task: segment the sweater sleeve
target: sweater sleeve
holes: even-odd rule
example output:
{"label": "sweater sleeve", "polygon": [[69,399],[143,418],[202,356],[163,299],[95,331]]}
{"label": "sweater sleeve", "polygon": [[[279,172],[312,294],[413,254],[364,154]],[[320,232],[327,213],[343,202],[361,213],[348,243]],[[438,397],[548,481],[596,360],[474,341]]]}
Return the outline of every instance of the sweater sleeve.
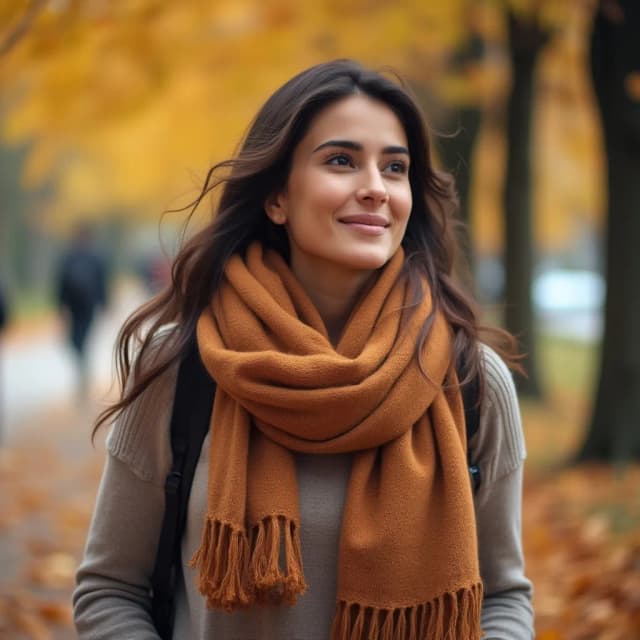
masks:
{"label": "sweater sleeve", "polygon": [[475,497],[480,567],[485,592],[482,614],[483,637],[487,640],[531,640],[534,636],[531,583],[525,575],[521,536],[521,509],[523,465],[526,454],[517,397],[511,374],[497,354],[487,347],[482,347],[486,377],[486,391],[481,409],[479,430],[469,443],[472,460],[481,468],[482,480]]}
{"label": "sweater sleeve", "polygon": [[77,585],[73,595],[74,616],[78,638],[82,640],[107,640],[113,638],[132,640],[159,640],[151,618],[150,576],[153,568],[164,504],[164,495],[161,487],[140,478],[123,462],[109,453],[101,483],[83,560],[77,574]]}
{"label": "sweater sleeve", "polygon": [[83,559],[77,573],[73,600],[75,625],[80,640],[104,640],[115,638],[130,640],[160,640],[151,619],[150,584],[164,511],[164,479],[170,466],[169,422],[175,386],[176,366],[163,374],[127,409],[114,426],[107,440],[108,454],[89,531]]}

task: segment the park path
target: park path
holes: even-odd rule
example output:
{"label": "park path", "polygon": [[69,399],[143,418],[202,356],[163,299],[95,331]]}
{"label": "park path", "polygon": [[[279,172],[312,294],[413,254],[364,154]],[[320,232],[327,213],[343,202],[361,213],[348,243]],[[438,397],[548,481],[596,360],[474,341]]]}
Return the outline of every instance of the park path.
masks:
{"label": "park path", "polygon": [[43,640],[69,640],[76,637],[72,628],[70,598],[76,568],[82,552],[104,458],[104,434],[92,445],[90,439],[92,423],[110,393],[112,352],[116,335],[125,317],[144,300],[144,291],[130,285],[118,289],[112,305],[97,321],[88,346],[92,384],[88,401],[82,404],[76,399],[73,362],[59,319],[52,314],[32,323],[11,327],[3,337],[0,352],[0,564],[0,638]]}

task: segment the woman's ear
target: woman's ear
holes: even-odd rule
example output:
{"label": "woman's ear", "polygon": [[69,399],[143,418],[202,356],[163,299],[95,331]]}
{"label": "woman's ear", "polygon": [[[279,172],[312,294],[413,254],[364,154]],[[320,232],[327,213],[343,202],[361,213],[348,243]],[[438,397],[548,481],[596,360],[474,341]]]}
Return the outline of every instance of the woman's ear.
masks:
{"label": "woman's ear", "polygon": [[285,224],[287,220],[286,211],[286,200],[282,191],[269,196],[265,202],[264,207],[266,213],[269,218],[274,224],[281,225]]}

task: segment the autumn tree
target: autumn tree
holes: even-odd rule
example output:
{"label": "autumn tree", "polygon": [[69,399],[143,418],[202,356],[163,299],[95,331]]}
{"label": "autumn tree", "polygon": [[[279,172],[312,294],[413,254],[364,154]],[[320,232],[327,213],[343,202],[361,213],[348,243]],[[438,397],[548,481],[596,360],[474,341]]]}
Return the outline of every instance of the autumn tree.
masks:
{"label": "autumn tree", "polygon": [[[221,0],[205,4],[190,0],[176,5],[147,0],[136,3],[47,3],[25,0],[0,10],[0,91],[11,98],[11,105],[1,114],[0,135],[8,145],[29,144],[20,180],[29,192],[49,179],[55,186],[50,199],[41,209],[40,220],[58,233],[79,216],[101,218],[114,209],[129,212],[128,219],[156,220],[164,206],[188,202],[210,165],[230,154],[259,103],[285,79],[309,64],[334,57],[352,56],[374,67],[392,67],[414,82],[429,82],[442,72],[439,60],[450,60],[443,73],[462,71],[453,83],[455,94],[464,85],[465,98],[454,98],[465,114],[458,163],[464,217],[468,220],[469,153],[479,121],[476,85],[465,76],[473,77],[479,37],[467,38],[469,29],[464,20],[476,0],[453,0],[448,3],[412,3],[408,8],[362,0],[289,3],[283,0],[237,2]],[[367,30],[361,29],[365,10]]]}
{"label": "autumn tree", "polygon": [[[444,85],[450,77],[456,79],[465,86],[464,94],[452,97],[445,95],[440,97],[439,109],[434,109],[441,113],[438,124],[439,129],[443,130],[443,135],[439,137],[437,146],[442,165],[454,175],[459,199],[459,216],[464,226],[464,231],[461,239],[465,264],[461,265],[463,278],[467,276],[466,269],[473,273],[475,260],[473,247],[471,189],[473,166],[472,158],[483,115],[483,94],[474,79],[479,76],[478,69],[482,67],[485,51],[484,37],[471,20],[468,25],[468,30],[447,57],[444,72]],[[473,282],[468,282],[469,287],[474,288]]]}
{"label": "autumn tree", "polygon": [[[414,86],[446,85],[442,98],[458,116],[434,130],[461,134],[439,141],[450,144],[441,156],[444,165],[456,172],[461,195],[463,219],[471,223],[474,247],[482,257],[498,255],[502,247],[502,208],[503,136],[495,126],[477,128],[489,102],[493,119],[505,94],[507,83],[505,5],[523,15],[539,4],[547,23],[565,24],[566,6],[575,6],[574,0],[451,0],[444,2],[379,3],[373,0],[302,0],[294,4],[286,0],[215,0],[209,3],[191,0],[176,3],[142,0],[134,3],[18,1],[0,4],[0,145],[7,150],[24,149],[14,187],[28,196],[44,187],[45,195],[36,207],[27,201],[24,216],[9,208],[7,199],[0,203],[0,218],[17,222],[4,236],[13,247],[12,229],[28,223],[57,238],[79,217],[103,220],[116,211],[125,224],[156,224],[161,210],[190,202],[211,165],[229,155],[261,102],[281,83],[305,66],[335,57],[354,57],[375,68],[393,68]],[[570,237],[571,224],[562,223],[579,210],[591,217],[590,188],[575,189],[575,181],[565,180],[561,194],[557,181],[545,180],[538,200],[547,204],[536,211],[547,231],[542,241],[558,246]],[[568,139],[546,126],[549,166],[579,166],[589,156],[584,147],[569,149]],[[566,60],[555,57],[552,67],[566,73]],[[479,181],[474,162],[483,166]],[[508,247],[517,258],[516,243]],[[522,141],[521,131],[511,140]],[[523,331],[514,321],[516,334]],[[164,219],[179,222],[174,215]]]}
{"label": "autumn tree", "polygon": [[531,291],[534,262],[531,155],[532,116],[536,61],[541,50],[549,38],[549,33],[541,24],[535,15],[519,15],[509,12],[509,50],[512,67],[512,83],[507,106],[507,156],[504,197],[505,201],[505,241],[504,245],[505,289],[505,326],[518,337],[525,355],[524,365],[527,371],[527,378],[518,378],[519,391],[531,396],[540,396],[533,309]]}
{"label": "autumn tree", "polygon": [[606,271],[607,291],[605,307],[605,323],[596,400],[590,427],[579,456],[581,460],[621,461],[640,458],[640,298],[638,292],[640,277],[640,4],[636,0],[603,1],[594,19],[591,43],[591,63],[594,89],[600,113],[606,154],[606,168],[608,187],[608,207],[606,243]]}

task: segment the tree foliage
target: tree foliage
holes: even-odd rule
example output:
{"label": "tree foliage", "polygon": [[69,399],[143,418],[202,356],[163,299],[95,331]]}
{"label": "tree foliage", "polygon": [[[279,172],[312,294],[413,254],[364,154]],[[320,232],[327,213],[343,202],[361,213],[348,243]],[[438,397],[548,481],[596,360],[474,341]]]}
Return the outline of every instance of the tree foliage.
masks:
{"label": "tree foliage", "polygon": [[[256,109],[275,87],[305,66],[332,57],[354,56],[372,65],[396,68],[416,86],[428,86],[448,103],[498,108],[510,78],[502,49],[505,39],[504,9],[507,3],[526,13],[533,0],[455,0],[445,3],[382,3],[376,0],[305,0],[301,2],[242,0],[185,0],[177,4],[148,0],[123,3],[71,0],[44,2],[24,0],[5,4],[0,11],[0,128],[5,144],[29,143],[30,149],[23,173],[24,189],[50,183],[53,195],[41,217],[56,225],[68,218],[118,208],[153,217],[174,198],[186,203],[211,163],[230,154]],[[562,227],[557,206],[574,214],[594,211],[594,180],[583,180],[591,169],[579,145],[594,145],[584,117],[569,132],[549,115],[544,122],[550,149],[588,188],[563,194],[561,204],[550,193],[558,193],[558,186],[547,184],[538,201],[544,204],[541,229]],[[478,166],[483,189],[475,191],[476,235],[484,249],[494,249],[499,243],[500,195],[485,185],[500,185],[500,138],[490,131],[482,135],[481,150],[488,149]],[[558,85],[551,85],[554,66],[561,62],[563,79],[576,77],[581,53],[576,51],[576,34],[563,33],[549,64],[545,101],[560,104]],[[490,43],[484,62],[455,70],[449,62],[474,32]],[[545,0],[540,3],[545,21],[580,26],[575,0]],[[572,112],[585,95],[575,82],[567,95],[564,112]]]}
{"label": "tree foliage", "polygon": [[[203,172],[209,163],[230,154],[259,103],[282,81],[305,66],[329,57],[351,56],[404,69],[412,51],[431,58],[458,35],[454,15],[465,3],[459,0],[445,10],[428,8],[404,12],[387,3],[351,2],[204,2],[164,3],[148,0],[131,3],[62,3],[42,9],[31,21],[29,32],[4,56],[0,81],[9,98],[5,101],[4,136],[10,143],[29,139],[33,147],[23,176],[27,188],[54,177],[59,188],[54,209],[100,210],[110,200],[129,206],[155,209],[158,200],[187,187],[190,169]],[[25,2],[3,17],[6,35],[25,19],[29,5]],[[366,9],[367,21],[360,18]]]}

